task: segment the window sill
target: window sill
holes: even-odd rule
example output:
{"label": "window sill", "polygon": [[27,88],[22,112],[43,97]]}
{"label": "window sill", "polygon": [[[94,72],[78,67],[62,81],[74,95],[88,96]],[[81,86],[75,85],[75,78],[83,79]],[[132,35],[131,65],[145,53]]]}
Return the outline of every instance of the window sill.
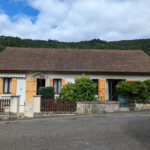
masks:
{"label": "window sill", "polygon": [[1,94],[1,96],[13,96],[10,94]]}

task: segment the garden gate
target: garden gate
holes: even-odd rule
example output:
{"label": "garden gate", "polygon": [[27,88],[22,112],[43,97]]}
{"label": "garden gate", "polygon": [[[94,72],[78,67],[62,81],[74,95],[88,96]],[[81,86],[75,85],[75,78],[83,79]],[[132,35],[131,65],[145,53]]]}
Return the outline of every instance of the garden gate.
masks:
{"label": "garden gate", "polygon": [[130,97],[120,95],[119,93],[118,95],[118,100],[120,104],[120,107],[128,107],[129,108],[134,107],[134,101],[129,98]]}

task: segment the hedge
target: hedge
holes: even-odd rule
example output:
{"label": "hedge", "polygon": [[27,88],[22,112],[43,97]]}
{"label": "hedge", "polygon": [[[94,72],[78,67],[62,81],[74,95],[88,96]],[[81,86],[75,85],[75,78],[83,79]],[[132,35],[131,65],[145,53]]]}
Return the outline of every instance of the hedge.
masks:
{"label": "hedge", "polygon": [[149,101],[150,97],[150,80],[146,80],[144,81],[126,81],[118,83],[116,87],[118,93],[120,93],[122,95],[127,96],[133,100],[133,101],[137,100],[135,101],[145,101],[143,102]]}
{"label": "hedge", "polygon": [[54,98],[54,87],[49,87],[51,86],[47,87],[40,87],[38,93],[38,95],[42,95],[43,98]]}

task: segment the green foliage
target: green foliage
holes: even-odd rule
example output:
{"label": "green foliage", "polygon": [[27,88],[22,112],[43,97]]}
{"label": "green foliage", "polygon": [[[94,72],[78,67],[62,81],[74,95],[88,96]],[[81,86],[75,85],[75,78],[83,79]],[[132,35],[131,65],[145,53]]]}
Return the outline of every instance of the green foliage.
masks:
{"label": "green foliage", "polygon": [[147,84],[147,90],[150,94],[150,80],[145,80],[143,81],[146,86]]}
{"label": "green foliage", "polygon": [[66,85],[65,84],[61,90],[59,97],[61,99],[66,99],[70,101],[73,99],[75,99],[76,95],[74,92],[74,86],[75,84],[68,82]]}
{"label": "green foliage", "polygon": [[79,101],[92,101],[93,99],[93,94],[96,90],[97,84],[93,82],[90,78],[91,77],[88,77],[83,74],[82,77],[75,77],[75,83],[68,83],[62,87],[64,88],[61,89],[60,96],[59,94],[60,99],[67,99],[71,101],[73,99],[75,99]]}
{"label": "green foliage", "polygon": [[150,39],[146,39],[130,40],[117,41],[111,42],[103,41],[99,39],[94,39],[89,41],[73,42],[60,42],[56,40],[51,40],[49,39],[48,41],[42,40],[23,39],[18,38],[20,37],[1,36],[0,37],[0,52],[4,50],[7,47],[22,47],[41,48],[54,48],[79,49],[107,49],[126,50],[142,50],[149,55],[150,55]]}
{"label": "green foliage", "polygon": [[59,99],[59,96],[56,96],[56,99]]}
{"label": "green foliage", "polygon": [[94,101],[99,101],[100,100],[99,96],[97,97],[96,98],[94,94]]}
{"label": "green foliage", "polygon": [[90,79],[90,75],[89,77],[84,75],[83,73],[82,77],[75,77],[75,84],[74,91],[76,94],[76,99],[79,101],[87,101],[85,100],[90,101],[94,100],[93,99],[93,93],[97,92],[96,91],[97,84],[96,83],[92,83],[94,82]]}
{"label": "green foliage", "polygon": [[150,80],[145,80],[147,81],[126,81],[118,83],[116,87],[118,93],[123,94],[121,95],[127,96],[133,100],[134,102],[134,100],[139,101],[148,101],[150,97]]}
{"label": "green foliage", "polygon": [[54,98],[54,87],[40,87],[38,93],[38,95],[42,95],[43,98]]}

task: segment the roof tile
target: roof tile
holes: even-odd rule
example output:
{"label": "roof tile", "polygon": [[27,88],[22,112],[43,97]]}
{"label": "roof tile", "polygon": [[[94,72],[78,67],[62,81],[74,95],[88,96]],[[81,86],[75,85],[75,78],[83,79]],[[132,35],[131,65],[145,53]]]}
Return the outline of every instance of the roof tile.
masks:
{"label": "roof tile", "polygon": [[141,50],[106,50],[84,49],[59,49],[37,48],[24,48],[8,47],[1,53],[0,54],[0,70],[37,70],[43,71],[41,70],[54,71],[93,71],[102,72],[100,71],[107,72],[150,72],[150,57]]}

